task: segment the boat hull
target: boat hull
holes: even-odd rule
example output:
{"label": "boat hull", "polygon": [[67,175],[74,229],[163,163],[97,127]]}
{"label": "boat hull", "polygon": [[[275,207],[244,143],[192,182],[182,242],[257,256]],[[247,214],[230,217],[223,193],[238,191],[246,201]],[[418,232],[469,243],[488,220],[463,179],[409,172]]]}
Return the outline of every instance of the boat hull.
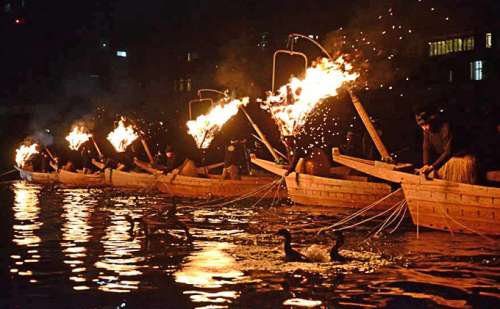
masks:
{"label": "boat hull", "polygon": [[105,169],[105,178],[106,184],[114,187],[127,188],[136,188],[140,189],[149,188],[154,188],[156,181],[159,177],[151,174],[145,173],[139,173],[127,172],[119,171],[111,169]]}
{"label": "boat hull", "polygon": [[[163,193],[167,193],[173,196],[176,195],[191,197],[208,197],[212,196],[225,197],[238,197],[255,192],[257,192],[248,197],[258,197],[271,198],[283,196],[283,190],[276,185],[271,188],[272,183],[277,179],[271,177],[267,178],[263,177],[259,177],[256,179],[228,180],[185,176],[179,175],[168,174],[160,176],[156,184],[157,189]],[[270,187],[258,192],[259,188],[265,188],[266,186]]]}
{"label": "boat hull", "polygon": [[100,173],[101,174],[83,174],[65,171],[61,170],[58,174],[58,178],[60,182],[66,185],[72,186],[91,187],[98,187],[105,186],[105,179],[104,174]]}
{"label": "boat hull", "polygon": [[444,231],[449,231],[455,233],[463,233],[472,234],[477,233],[493,235],[500,235],[500,229],[500,189],[488,187],[450,183],[451,186],[425,184],[408,184],[402,183],[402,185],[408,204],[413,223],[416,225]]}
{"label": "boat hull", "polygon": [[377,162],[362,162],[355,158],[334,154],[333,160],[367,174],[401,184],[407,201],[412,219],[415,225],[456,233],[500,235],[500,188],[457,183],[434,179],[428,179],[424,177],[377,166]]}
{"label": "boat hull", "polygon": [[31,182],[36,183],[43,183],[41,184],[50,183],[48,184],[58,182],[58,177],[57,173],[44,173],[28,171],[22,169],[18,167],[14,167],[20,172],[20,175],[21,179]]}
{"label": "boat hull", "polygon": [[[292,173],[285,177],[288,194],[293,202],[305,205],[312,205],[334,207],[363,208],[391,194],[391,186],[383,183],[375,183],[363,181],[356,181],[316,176],[303,174]],[[253,163],[275,174],[282,176],[286,173],[286,170],[272,162],[255,158],[251,158]],[[393,206],[398,202],[404,199],[403,192],[397,192],[392,195],[373,207],[373,210],[380,210],[387,209]]]}

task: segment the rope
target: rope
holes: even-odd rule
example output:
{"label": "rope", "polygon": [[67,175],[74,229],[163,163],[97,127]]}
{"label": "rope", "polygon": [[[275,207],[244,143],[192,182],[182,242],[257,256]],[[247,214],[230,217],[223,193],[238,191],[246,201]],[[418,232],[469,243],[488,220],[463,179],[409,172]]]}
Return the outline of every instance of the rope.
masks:
{"label": "rope", "polygon": [[[438,201],[434,199],[434,200],[440,208],[443,213],[452,221],[456,224],[478,235],[490,241],[495,242],[495,240],[489,237],[470,228],[458,222],[454,219],[445,211],[444,210],[440,202]],[[448,225],[448,224],[445,219],[446,224]],[[450,228],[450,232],[452,232],[450,227],[448,226]],[[441,215],[442,217],[442,214]],[[452,234],[453,236],[453,233]]]}
{"label": "rope", "polygon": [[[396,226],[390,233],[391,235],[396,229],[397,231],[397,229],[403,220],[406,214],[406,212],[408,208],[409,207],[404,207],[404,210],[403,215],[402,215],[400,220]],[[408,206],[406,199],[405,202],[406,206]]]}
{"label": "rope", "polygon": [[309,229],[309,231],[318,231],[318,234],[319,233],[326,229],[331,229],[339,225],[341,225],[352,220],[357,217],[363,214],[369,210],[376,206],[401,190],[402,190],[400,187],[399,189],[382,198],[363,208],[350,215],[336,223],[330,226],[326,227],[319,228],[313,229]]}

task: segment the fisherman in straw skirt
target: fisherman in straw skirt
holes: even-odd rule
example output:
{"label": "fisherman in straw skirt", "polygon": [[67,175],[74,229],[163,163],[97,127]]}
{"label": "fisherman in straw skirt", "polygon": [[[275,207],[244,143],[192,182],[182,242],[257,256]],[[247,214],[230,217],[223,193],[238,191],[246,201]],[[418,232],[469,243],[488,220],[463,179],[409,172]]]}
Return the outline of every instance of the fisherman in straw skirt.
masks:
{"label": "fisherman in straw skirt", "polygon": [[419,171],[420,173],[430,177],[455,182],[473,184],[477,184],[479,180],[478,169],[478,163],[476,157],[471,150],[471,144],[467,143],[466,139],[457,137],[457,132],[449,122],[444,120],[440,112],[433,106],[418,107],[414,109],[415,117],[418,124],[423,130],[423,161],[424,165]]}

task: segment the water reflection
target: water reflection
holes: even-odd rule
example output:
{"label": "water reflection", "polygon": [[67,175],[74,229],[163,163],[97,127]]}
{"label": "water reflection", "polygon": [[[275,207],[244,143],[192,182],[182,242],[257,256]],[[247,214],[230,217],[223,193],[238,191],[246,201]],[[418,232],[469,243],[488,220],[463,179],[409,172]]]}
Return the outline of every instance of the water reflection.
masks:
{"label": "water reflection", "polygon": [[[19,254],[11,255],[12,261],[10,271],[12,274],[16,273],[21,276],[33,276],[33,271],[29,269],[33,267],[35,263],[39,262],[40,257],[36,248],[41,244],[42,240],[36,233],[44,223],[39,222],[40,210],[38,194],[40,191],[40,187],[35,185],[29,184],[25,182],[18,182],[13,184],[14,200],[13,211],[14,209],[13,237],[12,242],[21,247],[32,248],[25,253],[21,251],[15,252]],[[36,281],[32,281],[34,284]]]}
{"label": "water reflection", "polygon": [[[98,281],[99,289],[108,292],[126,293],[139,288],[140,280],[131,280],[130,277],[142,275],[141,269],[147,266],[139,264],[145,260],[145,256],[141,253],[141,244],[142,240],[134,236],[130,231],[132,227],[130,222],[125,218],[129,216],[133,217],[138,215],[132,212],[127,205],[121,203],[117,203],[108,208],[108,214],[109,220],[103,237],[101,241],[103,245],[104,251],[99,257],[99,261],[95,263],[95,267],[104,271],[99,272]],[[112,274],[104,274],[110,272]]]}
{"label": "water reflection", "polygon": [[202,247],[202,250],[194,253],[187,258],[187,263],[177,272],[174,275],[177,282],[193,286],[202,290],[188,290],[183,293],[189,295],[191,299],[194,303],[213,304],[206,307],[196,307],[199,308],[227,308],[227,304],[232,303],[239,295],[238,291],[230,289],[230,286],[235,284],[245,276],[239,269],[237,262],[233,257],[223,251],[235,246],[225,242],[218,243],[209,242],[201,244],[196,244]]}
{"label": "water reflection", "polygon": [[91,237],[89,232],[92,228],[89,224],[89,220],[93,210],[92,202],[89,200],[91,196],[87,190],[65,190],[64,194],[63,207],[64,212],[62,215],[64,222],[61,229],[63,241],[61,243],[65,257],[64,263],[70,266],[72,274],[69,279],[78,284],[75,289],[88,289],[88,286],[81,284],[87,281],[86,276],[85,258],[87,254],[87,249],[85,246]]}

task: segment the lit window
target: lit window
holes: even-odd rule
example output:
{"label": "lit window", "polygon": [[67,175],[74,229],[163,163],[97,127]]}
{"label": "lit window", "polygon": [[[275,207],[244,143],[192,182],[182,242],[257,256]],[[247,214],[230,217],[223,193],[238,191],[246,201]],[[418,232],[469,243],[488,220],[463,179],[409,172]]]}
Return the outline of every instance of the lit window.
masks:
{"label": "lit window", "polygon": [[122,57],[127,57],[127,52],[125,51],[117,51],[117,56]]}
{"label": "lit window", "polygon": [[465,39],[464,40],[464,47],[463,49],[464,51],[469,50],[473,50],[474,48],[474,37],[469,37]]}
{"label": "lit window", "polygon": [[471,80],[482,80],[484,79],[483,74],[483,61],[475,61],[470,63],[471,75]]}
{"label": "lit window", "polygon": [[486,48],[491,48],[492,46],[492,34],[490,33],[486,33]]}
{"label": "lit window", "polygon": [[187,55],[187,61],[190,62],[192,61],[192,55],[193,54],[189,53]]}
{"label": "lit window", "polygon": [[184,90],[184,81],[185,80],[181,79],[179,81],[179,92],[183,92]]}
{"label": "lit window", "polygon": [[11,10],[12,8],[10,3],[6,3],[4,6],[4,11],[7,12],[11,12]]}
{"label": "lit window", "polygon": [[454,45],[454,50],[455,52],[462,51],[462,39],[455,39]]}
{"label": "lit window", "polygon": [[309,38],[314,39],[314,35],[309,35]]}
{"label": "lit window", "polygon": [[434,56],[434,44],[430,43],[429,46],[429,54],[430,56]]}
{"label": "lit window", "polygon": [[448,40],[447,43],[447,51],[448,53],[452,53],[454,51],[453,48],[453,40]]}
{"label": "lit window", "polygon": [[191,79],[187,79],[187,90],[188,92],[192,90],[192,81]]}

